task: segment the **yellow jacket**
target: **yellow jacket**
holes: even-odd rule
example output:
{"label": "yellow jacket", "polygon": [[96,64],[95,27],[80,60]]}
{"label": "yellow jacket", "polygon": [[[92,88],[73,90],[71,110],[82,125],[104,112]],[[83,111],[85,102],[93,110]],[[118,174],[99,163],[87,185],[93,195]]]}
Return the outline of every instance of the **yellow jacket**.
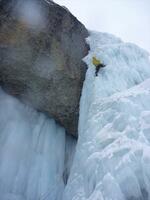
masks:
{"label": "yellow jacket", "polygon": [[97,57],[93,57],[92,60],[93,65],[97,66],[101,64],[101,61],[97,59],[95,58]]}

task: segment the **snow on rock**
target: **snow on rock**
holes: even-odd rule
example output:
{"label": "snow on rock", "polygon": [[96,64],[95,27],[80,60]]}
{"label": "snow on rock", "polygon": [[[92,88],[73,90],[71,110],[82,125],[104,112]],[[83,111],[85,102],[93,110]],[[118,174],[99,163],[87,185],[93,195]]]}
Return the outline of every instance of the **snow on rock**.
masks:
{"label": "snow on rock", "polygon": [[[31,108],[22,104],[14,98],[7,95],[0,89],[0,200],[48,200],[46,199],[54,200],[61,200],[65,185],[64,173],[66,162],[68,172],[71,165],[75,143],[70,137],[69,139],[65,137],[65,130],[55,123],[55,121],[46,117],[42,114],[38,113]],[[67,152],[67,161],[65,162],[66,154]],[[71,155],[71,159],[69,155],[69,151]],[[72,143],[74,146],[70,147]],[[64,150],[66,145],[66,151]]]}
{"label": "snow on rock", "polygon": [[[89,66],[84,84],[80,105],[79,140],[76,149],[76,153],[72,170],[63,198],[65,200],[146,200],[150,199],[150,65],[149,54],[144,50],[133,44],[123,42],[119,39],[109,34],[95,32],[91,32],[90,36],[87,40],[91,49],[88,56],[84,60]],[[104,68],[100,69],[98,77],[95,77],[95,68],[92,64],[91,60],[94,55],[108,66]]]}

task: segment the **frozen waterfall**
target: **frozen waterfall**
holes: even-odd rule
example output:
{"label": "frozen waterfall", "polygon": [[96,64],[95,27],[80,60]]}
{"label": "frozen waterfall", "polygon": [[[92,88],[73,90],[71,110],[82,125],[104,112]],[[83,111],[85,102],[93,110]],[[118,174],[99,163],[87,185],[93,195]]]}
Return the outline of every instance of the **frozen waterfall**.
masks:
{"label": "frozen waterfall", "polygon": [[[150,200],[150,67],[149,54],[135,45],[128,43],[124,43],[119,39],[109,34],[103,33],[91,32],[91,36],[87,40],[91,49],[88,56],[84,60],[88,65],[88,69],[81,98],[80,109],[79,136],[79,140],[76,149],[77,149],[70,177],[64,193],[64,200]],[[108,66],[99,70],[99,77],[95,77],[95,68],[92,64],[91,60],[94,55]]]}
{"label": "frozen waterfall", "polygon": [[[91,48],[89,54],[84,59],[88,66],[88,69],[85,80],[80,104],[79,137],[77,145],[73,139],[65,134],[65,130],[56,124],[54,120],[48,118],[29,107],[24,105],[14,98],[6,94],[0,89],[0,200],[106,200],[150,200],[150,65],[149,54],[144,50],[133,44],[123,42],[118,38],[106,33],[91,32],[90,36],[87,40]],[[95,77],[95,67],[91,64],[92,56],[95,56],[107,65],[105,68],[100,69],[98,77]],[[74,156],[75,146],[76,151]]]}
{"label": "frozen waterfall", "polygon": [[[55,121],[46,117],[42,114],[38,113],[31,108],[24,105],[14,98],[6,94],[0,89],[0,200],[60,200],[65,186],[67,173],[69,172],[75,146],[75,142],[69,136],[65,137],[65,130],[55,123]],[[70,154],[72,157],[69,158]]]}

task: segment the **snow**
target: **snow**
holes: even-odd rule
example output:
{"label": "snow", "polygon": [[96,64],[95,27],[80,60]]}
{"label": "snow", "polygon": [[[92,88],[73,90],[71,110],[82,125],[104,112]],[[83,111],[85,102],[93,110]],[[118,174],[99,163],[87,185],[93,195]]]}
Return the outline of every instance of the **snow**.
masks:
{"label": "snow", "polygon": [[[24,105],[14,98],[6,94],[0,89],[0,160],[0,200],[48,200],[46,199],[54,200],[60,200],[65,186],[64,177],[64,172],[67,164],[67,173],[69,173],[71,164],[73,159],[73,154],[75,145],[75,141],[70,137],[66,137],[65,130],[55,123],[54,119],[49,119],[42,114],[37,112],[31,108]],[[67,154],[67,162],[65,160]]]}
{"label": "snow", "polygon": [[[150,123],[150,65],[149,54],[144,50],[133,44],[124,42],[112,35],[105,33],[91,32],[90,36],[87,40],[91,48],[89,53],[84,59],[88,66],[86,77],[84,84],[80,105],[79,133],[79,137],[72,169],[63,197],[63,200],[144,200],[150,199]],[[91,62],[93,54],[104,63],[107,67],[100,69],[98,77],[95,77],[95,68]]]}

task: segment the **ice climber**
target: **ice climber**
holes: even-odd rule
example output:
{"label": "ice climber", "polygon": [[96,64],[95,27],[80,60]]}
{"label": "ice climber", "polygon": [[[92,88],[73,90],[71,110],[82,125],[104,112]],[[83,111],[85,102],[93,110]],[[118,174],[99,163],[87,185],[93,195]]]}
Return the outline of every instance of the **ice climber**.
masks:
{"label": "ice climber", "polygon": [[98,73],[101,67],[102,68],[106,66],[99,60],[94,56],[93,55],[92,62],[95,67],[96,67],[95,76],[98,76]]}

